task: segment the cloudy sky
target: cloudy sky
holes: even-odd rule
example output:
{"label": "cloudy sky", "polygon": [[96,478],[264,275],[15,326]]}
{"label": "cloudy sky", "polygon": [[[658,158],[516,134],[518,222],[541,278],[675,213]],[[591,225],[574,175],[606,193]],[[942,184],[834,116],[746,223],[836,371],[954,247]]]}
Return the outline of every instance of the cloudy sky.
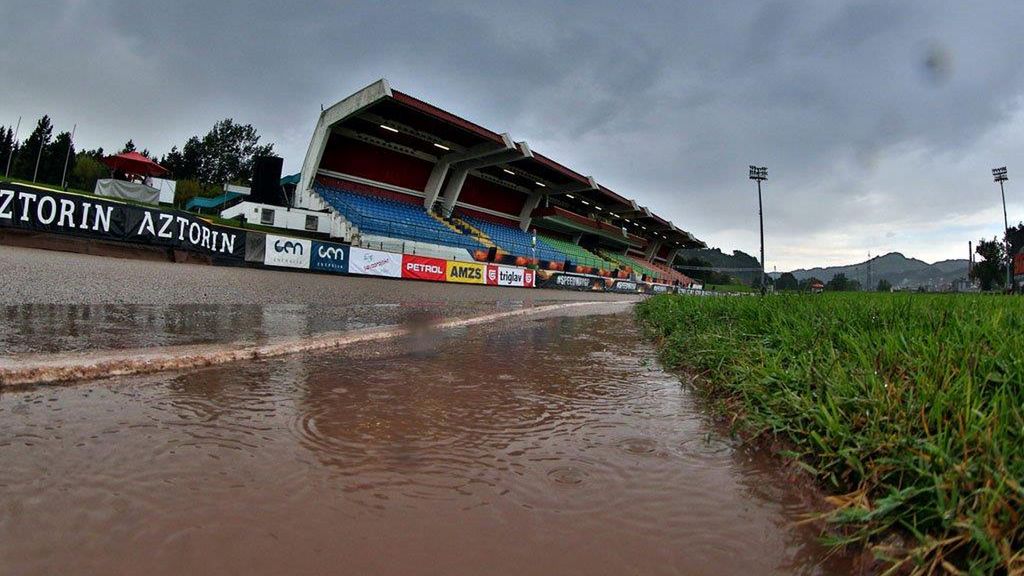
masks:
{"label": "cloudy sky", "polygon": [[1002,231],[999,193],[989,169],[1008,164],[1010,221],[1024,220],[1024,161],[1024,62],[1024,2],[908,0],[878,2],[758,1],[575,2],[398,2],[126,1],[5,1],[0,24],[0,123],[12,125],[23,115],[22,138],[40,115],[50,113],[59,131],[78,123],[78,147],[119,147],[127,138],[159,154],[226,117],[254,124],[284,158],[286,170],[297,171],[320,109],[383,76],[397,88],[515,138],[657,211],[716,247],[758,252],[756,190],[747,178],[748,163],[768,166],[765,218],[768,269],[863,261],[867,253],[897,251],[929,261],[966,256],[967,241]]}

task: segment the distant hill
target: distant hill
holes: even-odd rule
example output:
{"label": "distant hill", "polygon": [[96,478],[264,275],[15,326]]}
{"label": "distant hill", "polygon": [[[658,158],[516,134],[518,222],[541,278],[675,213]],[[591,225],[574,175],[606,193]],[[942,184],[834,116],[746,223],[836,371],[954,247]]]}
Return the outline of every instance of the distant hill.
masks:
{"label": "distant hill", "polygon": [[[920,286],[939,288],[956,280],[966,276],[968,263],[966,259],[943,260],[932,264],[913,258],[909,258],[898,252],[894,252],[871,258],[871,282],[874,287],[880,279],[885,278],[896,288],[916,288]],[[867,261],[851,265],[792,270],[792,274],[799,280],[813,277],[826,282],[838,273],[844,273],[849,278],[866,284],[868,270]],[[782,273],[771,273],[772,278],[778,278]]]}
{"label": "distant hill", "polygon": [[[755,269],[759,268],[759,261],[755,257],[738,250],[733,251],[732,255],[723,253],[718,247],[708,249],[684,249],[679,251],[679,258],[700,258],[710,263],[715,268],[751,268]],[[742,281],[749,284],[756,278],[758,272],[736,272],[730,271],[726,274],[739,278]],[[682,270],[685,274],[693,271]]]}

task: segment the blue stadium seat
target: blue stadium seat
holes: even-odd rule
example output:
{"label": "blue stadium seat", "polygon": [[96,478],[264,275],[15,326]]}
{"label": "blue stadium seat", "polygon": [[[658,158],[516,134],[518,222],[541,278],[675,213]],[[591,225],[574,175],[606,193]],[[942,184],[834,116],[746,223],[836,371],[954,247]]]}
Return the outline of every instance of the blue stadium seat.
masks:
{"label": "blue stadium seat", "polygon": [[485,249],[485,246],[474,238],[454,231],[427,213],[423,207],[393,200],[361,194],[329,186],[318,184],[314,189],[325,201],[353,224],[358,227],[362,234],[371,235],[464,248],[471,251]]}
{"label": "blue stadium seat", "polygon": [[[469,216],[461,213],[458,217],[470,224],[484,233],[503,251],[516,256],[533,257],[532,242],[532,234],[523,231],[517,227],[512,227],[491,222]],[[540,259],[558,262],[563,262],[569,259],[567,255],[544,242],[539,236],[536,245],[536,257]]]}

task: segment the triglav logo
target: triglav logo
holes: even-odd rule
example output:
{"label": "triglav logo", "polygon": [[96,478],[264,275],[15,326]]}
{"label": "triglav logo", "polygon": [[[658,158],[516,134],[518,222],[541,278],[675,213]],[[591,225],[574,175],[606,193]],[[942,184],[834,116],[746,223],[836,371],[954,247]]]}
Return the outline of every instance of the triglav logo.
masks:
{"label": "triglav logo", "polygon": [[303,255],[304,251],[302,244],[297,242],[277,240],[274,244],[275,251],[279,253]]}
{"label": "triglav logo", "polygon": [[489,282],[496,282],[497,280],[497,270],[494,268],[489,268],[487,272]]}

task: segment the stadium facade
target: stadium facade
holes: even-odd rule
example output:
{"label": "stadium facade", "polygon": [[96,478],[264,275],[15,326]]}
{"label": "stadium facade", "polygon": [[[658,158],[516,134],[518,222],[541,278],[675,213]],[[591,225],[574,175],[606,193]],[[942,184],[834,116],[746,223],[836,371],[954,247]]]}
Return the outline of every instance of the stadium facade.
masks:
{"label": "stadium facade", "polygon": [[329,212],[336,217],[331,234],[353,245],[429,256],[447,260],[483,261],[522,266],[533,265],[541,271],[555,271],[688,286],[693,281],[670,267],[680,249],[705,245],[661,216],[572,169],[531,149],[528,144],[464,119],[393,88],[383,78],[322,111],[307,151],[295,197],[295,207]]}

